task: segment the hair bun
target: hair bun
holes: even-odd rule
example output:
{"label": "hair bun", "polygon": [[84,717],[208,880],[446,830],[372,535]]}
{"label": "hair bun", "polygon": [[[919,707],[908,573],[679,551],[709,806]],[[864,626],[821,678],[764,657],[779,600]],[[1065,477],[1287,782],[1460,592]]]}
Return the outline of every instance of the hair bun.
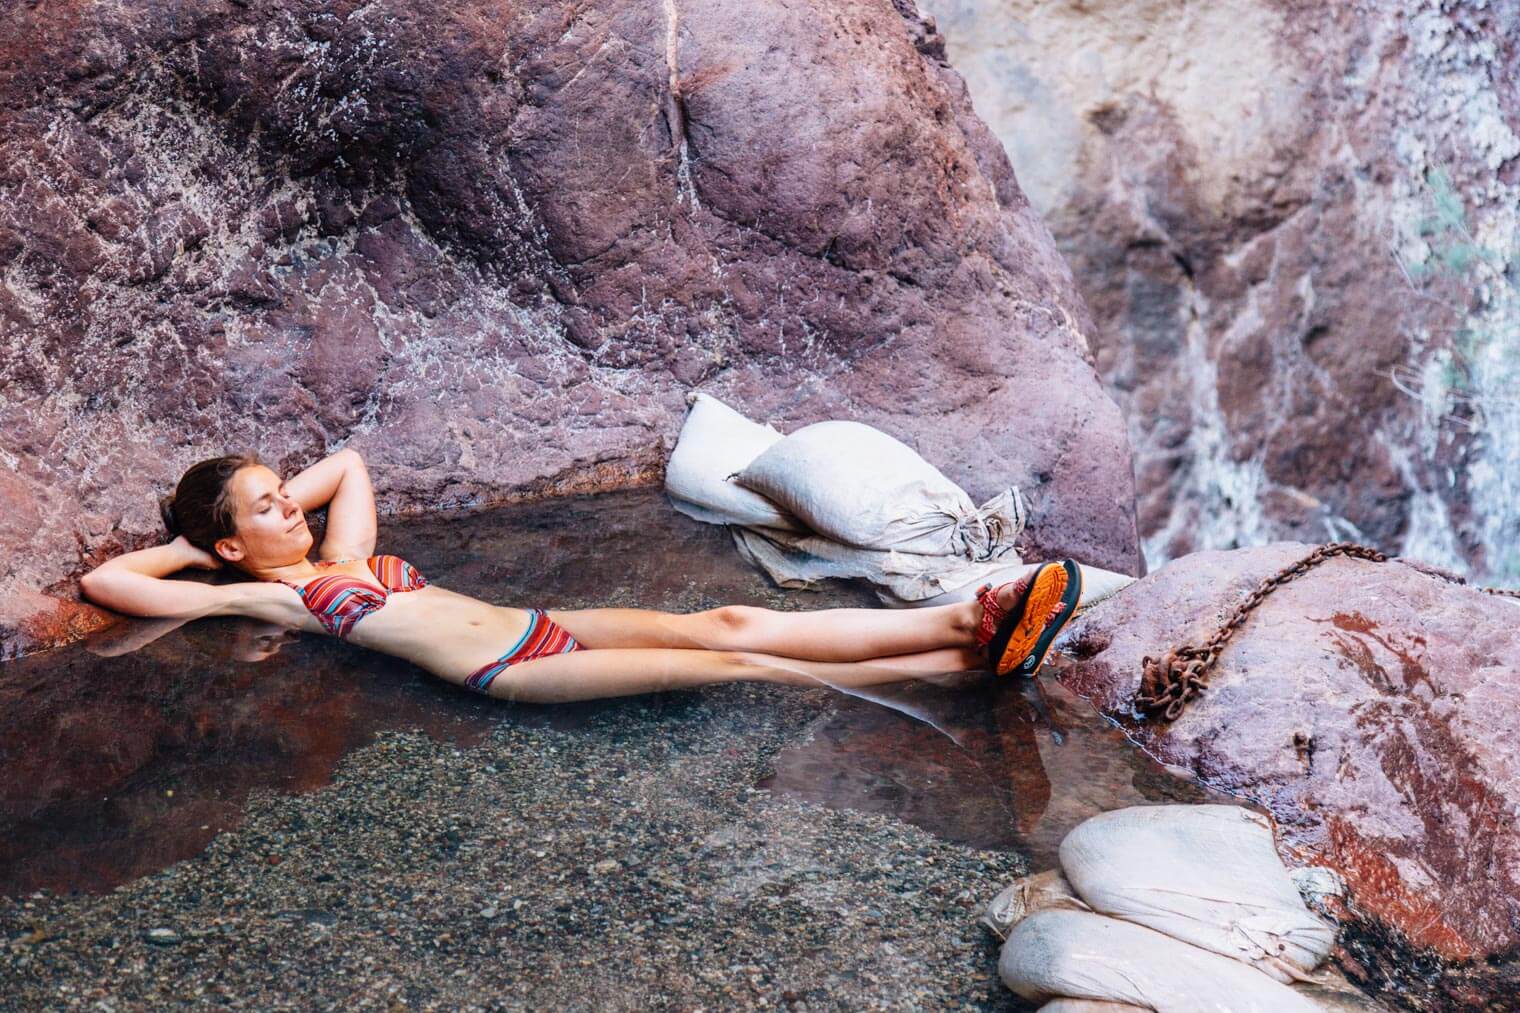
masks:
{"label": "hair bun", "polygon": [[171,536],[178,536],[180,529],[174,513],[173,497],[165,497],[160,500],[160,511],[164,526]]}

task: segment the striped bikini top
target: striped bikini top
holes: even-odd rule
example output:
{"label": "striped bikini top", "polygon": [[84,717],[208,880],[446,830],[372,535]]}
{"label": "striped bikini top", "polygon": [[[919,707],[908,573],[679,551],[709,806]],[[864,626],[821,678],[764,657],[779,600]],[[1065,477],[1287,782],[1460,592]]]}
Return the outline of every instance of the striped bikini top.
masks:
{"label": "striped bikini top", "polygon": [[[366,562],[370,570],[387,590],[381,591],[361,579],[345,574],[321,575],[302,586],[288,581],[279,581],[297,590],[307,608],[329,632],[344,639],[361,619],[384,606],[390,593],[416,590],[428,585],[427,580],[406,561],[395,555],[375,555],[367,558]],[[313,565],[324,566],[353,560],[320,560]]]}

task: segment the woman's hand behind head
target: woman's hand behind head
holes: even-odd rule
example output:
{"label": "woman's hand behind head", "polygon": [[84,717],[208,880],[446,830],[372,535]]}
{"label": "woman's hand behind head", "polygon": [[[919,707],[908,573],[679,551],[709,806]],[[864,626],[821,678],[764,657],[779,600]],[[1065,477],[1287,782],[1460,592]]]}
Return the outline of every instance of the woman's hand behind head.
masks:
{"label": "woman's hand behind head", "polygon": [[219,557],[200,549],[192,544],[181,533],[170,543],[181,555],[184,567],[211,570],[218,570],[223,568],[223,561]]}

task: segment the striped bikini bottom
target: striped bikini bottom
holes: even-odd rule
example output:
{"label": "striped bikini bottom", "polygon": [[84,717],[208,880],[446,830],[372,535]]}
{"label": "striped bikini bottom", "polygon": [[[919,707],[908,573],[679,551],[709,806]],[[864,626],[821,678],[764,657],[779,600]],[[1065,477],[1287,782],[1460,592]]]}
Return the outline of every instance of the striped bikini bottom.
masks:
{"label": "striped bikini bottom", "polygon": [[485,694],[494,679],[504,670],[511,665],[547,655],[566,653],[587,649],[566,630],[552,620],[540,609],[530,607],[528,611],[530,619],[529,626],[517,643],[503,656],[471,673],[465,680],[465,688]]}

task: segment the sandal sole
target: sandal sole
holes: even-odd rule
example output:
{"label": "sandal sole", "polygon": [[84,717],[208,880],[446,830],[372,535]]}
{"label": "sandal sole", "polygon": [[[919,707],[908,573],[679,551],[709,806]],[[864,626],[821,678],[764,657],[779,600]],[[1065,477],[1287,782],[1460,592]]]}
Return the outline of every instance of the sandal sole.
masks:
{"label": "sandal sole", "polygon": [[[989,658],[995,658],[994,670],[1000,677],[1015,671],[1032,676],[1044,662],[1057,636],[1074,615],[1081,592],[1082,580],[1080,568],[1069,559],[1041,567],[1025,593],[1012,607],[989,646]],[[1045,616],[1059,600],[1060,612],[1043,626],[1025,622],[1025,616]]]}

